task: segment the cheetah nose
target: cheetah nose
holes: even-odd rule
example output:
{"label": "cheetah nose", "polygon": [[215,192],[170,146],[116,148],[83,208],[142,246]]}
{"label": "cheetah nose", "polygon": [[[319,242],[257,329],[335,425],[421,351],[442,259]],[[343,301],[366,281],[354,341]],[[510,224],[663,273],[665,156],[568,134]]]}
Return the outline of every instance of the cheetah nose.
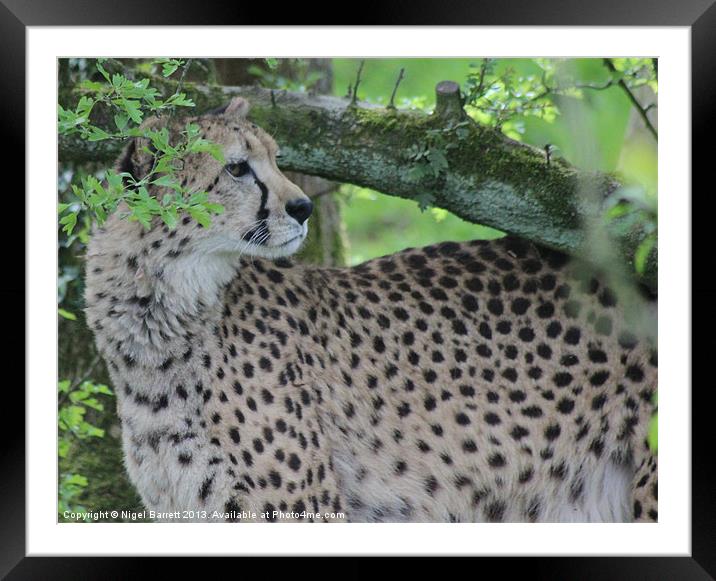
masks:
{"label": "cheetah nose", "polygon": [[285,209],[288,215],[295,219],[299,224],[303,224],[311,214],[313,209],[313,204],[309,199],[303,198],[299,198],[288,201],[286,204]]}

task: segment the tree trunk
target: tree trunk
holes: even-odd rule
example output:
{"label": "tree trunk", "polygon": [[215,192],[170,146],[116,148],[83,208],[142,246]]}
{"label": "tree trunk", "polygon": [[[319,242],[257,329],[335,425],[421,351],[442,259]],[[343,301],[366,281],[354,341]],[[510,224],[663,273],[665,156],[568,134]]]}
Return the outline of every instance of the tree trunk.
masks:
{"label": "tree trunk", "polygon": [[[464,115],[456,83],[441,83],[438,88],[436,112],[432,115],[411,111],[399,111],[340,98],[262,89],[255,87],[221,87],[186,84],[183,89],[196,103],[199,111],[227,102],[232,96],[242,95],[252,103],[250,117],[274,136],[281,146],[280,168],[372,188],[381,192],[441,207],[471,222],[484,224],[567,253],[583,255],[586,246],[585,225],[603,223],[604,200],[621,186],[613,175],[581,171],[561,159],[550,159],[545,151],[511,140],[498,131],[477,124]],[[632,272],[635,251],[646,235],[641,226],[627,217],[604,224],[626,267]],[[121,144],[105,141],[90,146],[78,140],[61,139],[60,155],[82,159],[113,158]],[[657,253],[656,244],[647,261],[642,281],[655,290],[657,283]],[[174,85],[163,79],[154,79],[168,94]]]}
{"label": "tree trunk", "polygon": [[[346,264],[348,243],[340,212],[340,207],[336,198],[337,184],[320,177],[287,171],[287,177],[299,186],[314,201],[314,210],[311,220],[307,239],[299,255],[299,259],[307,263],[329,266],[341,266]],[[309,59],[309,71],[318,71],[324,74],[312,89],[312,93],[330,94],[332,90],[333,78],[330,59]]]}

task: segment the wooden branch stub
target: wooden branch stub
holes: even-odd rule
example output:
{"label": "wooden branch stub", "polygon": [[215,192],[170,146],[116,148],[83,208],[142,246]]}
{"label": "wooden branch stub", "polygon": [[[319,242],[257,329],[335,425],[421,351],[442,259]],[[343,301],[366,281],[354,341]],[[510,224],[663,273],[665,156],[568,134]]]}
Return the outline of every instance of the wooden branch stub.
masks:
{"label": "wooden branch stub", "polygon": [[436,85],[436,98],[435,115],[444,118],[461,118],[465,116],[459,84],[453,81],[442,81]]}

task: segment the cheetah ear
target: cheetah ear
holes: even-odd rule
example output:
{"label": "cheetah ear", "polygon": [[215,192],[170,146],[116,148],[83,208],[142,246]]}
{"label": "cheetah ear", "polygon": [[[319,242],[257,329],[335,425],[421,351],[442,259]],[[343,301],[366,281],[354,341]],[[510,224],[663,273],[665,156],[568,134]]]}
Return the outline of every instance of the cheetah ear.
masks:
{"label": "cheetah ear", "polygon": [[250,104],[245,98],[241,97],[234,97],[229,103],[226,107],[224,112],[225,114],[243,118],[248,114],[250,108]]}
{"label": "cheetah ear", "polygon": [[[138,180],[143,178],[151,169],[154,159],[154,149],[149,139],[142,137],[136,137],[126,147],[118,163],[118,171],[128,173]],[[139,129],[144,130],[152,129],[159,130],[166,122],[156,117],[150,117],[141,124]]]}

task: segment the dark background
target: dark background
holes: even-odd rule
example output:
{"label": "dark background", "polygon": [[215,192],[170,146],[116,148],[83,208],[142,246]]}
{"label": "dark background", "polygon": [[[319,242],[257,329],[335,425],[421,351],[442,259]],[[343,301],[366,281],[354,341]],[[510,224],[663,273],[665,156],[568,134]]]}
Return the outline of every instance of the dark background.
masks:
{"label": "dark background", "polygon": [[[716,283],[711,282],[711,242],[705,221],[712,215],[705,206],[712,198],[712,183],[705,184],[710,173],[716,78],[713,57],[716,53],[716,9],[711,0],[672,2],[661,0],[581,2],[540,1],[504,1],[499,3],[455,2],[448,5],[416,0],[381,6],[371,2],[333,8],[322,13],[335,19],[346,8],[359,24],[561,25],[675,25],[692,27],[692,114],[694,198],[699,200],[699,211],[694,214],[692,241],[694,275],[692,308],[696,308],[698,325],[693,334],[693,387],[692,558],[518,558],[489,563],[453,563],[468,569],[463,574],[479,576],[487,573],[486,565],[497,565],[500,577],[522,574],[531,579],[711,579],[716,572],[716,492],[712,459],[712,381],[706,375],[714,347],[713,326]],[[298,24],[301,16],[317,14],[304,4],[282,5],[281,9],[267,4],[153,2],[43,1],[4,0],[0,8],[0,67],[3,89],[1,120],[4,140],[4,168],[22,168],[25,154],[24,129],[24,77],[25,27],[34,25],[169,24]],[[24,432],[20,411],[25,405],[22,392],[13,381],[5,383],[2,398],[6,413],[2,451],[1,505],[2,541],[0,572],[10,579],[125,579],[137,573],[168,575],[170,563],[157,559],[99,559],[23,558],[25,533],[24,511],[25,493]],[[264,567],[263,574],[293,575],[318,571],[352,577],[373,575],[380,563],[322,563],[319,567],[284,560]],[[24,257],[15,244],[4,253],[5,268],[16,266],[16,277],[7,276],[0,292],[12,316],[19,318],[19,304],[24,303]],[[219,574],[219,562],[198,564],[192,559],[177,563],[187,575],[198,565],[205,574]],[[6,191],[24,191],[24,174],[18,171],[6,173]],[[19,353],[8,352],[4,361],[19,361]],[[19,351],[23,343],[15,337],[9,346]],[[249,573],[248,562],[233,573]],[[443,576],[446,572],[446,562],[437,562]],[[259,7],[269,12],[262,21]],[[14,239],[6,228],[4,234],[7,241]],[[428,564],[418,562],[423,572]],[[15,178],[14,188],[7,182]]]}

